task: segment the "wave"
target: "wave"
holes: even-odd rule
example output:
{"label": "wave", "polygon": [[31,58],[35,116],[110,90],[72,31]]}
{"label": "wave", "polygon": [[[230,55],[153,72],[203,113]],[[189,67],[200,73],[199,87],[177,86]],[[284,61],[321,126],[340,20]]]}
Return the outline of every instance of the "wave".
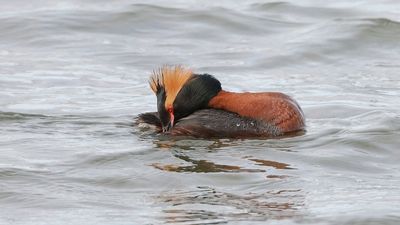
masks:
{"label": "wave", "polygon": [[0,111],[0,122],[3,121],[9,121],[22,120],[36,118],[48,118],[48,116],[41,114],[29,114],[25,113],[9,112],[4,112]]}

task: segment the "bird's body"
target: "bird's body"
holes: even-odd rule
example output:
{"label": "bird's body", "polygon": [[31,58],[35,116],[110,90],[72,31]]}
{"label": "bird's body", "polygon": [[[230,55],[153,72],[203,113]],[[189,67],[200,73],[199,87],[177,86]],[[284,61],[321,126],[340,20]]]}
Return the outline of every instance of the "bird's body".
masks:
{"label": "bird's body", "polygon": [[[280,130],[276,127],[258,120],[253,119],[240,116],[238,114],[222,110],[214,109],[203,109],[197,111],[190,115],[178,121],[172,129],[165,134],[176,136],[189,136],[201,138],[239,138],[262,137],[275,137],[282,134]],[[161,124],[156,111],[152,113],[148,113],[140,114],[136,123],[144,123],[153,125],[161,133]]]}
{"label": "bird's body", "polygon": [[[141,114],[138,116],[137,123],[145,123],[155,125],[159,131],[169,135],[180,136],[189,136],[205,138],[214,138],[273,137],[294,133],[305,129],[305,122],[303,113],[297,102],[288,96],[279,92],[245,93],[235,93],[222,90],[219,81],[210,75],[199,75],[193,74],[181,67],[161,69],[158,75],[151,78],[151,87],[157,96],[158,102],[158,112]],[[171,83],[177,78],[181,84],[175,85],[172,94],[168,94],[169,87],[164,85]],[[184,74],[188,77],[174,76],[174,73]]]}
{"label": "bird's body", "polygon": [[286,95],[278,92],[244,93],[237,93],[222,91],[209,102],[209,108],[221,109],[227,111],[236,113],[241,116],[261,121],[279,129],[281,133],[293,132],[304,128],[304,117],[302,111],[298,105],[293,99]]}

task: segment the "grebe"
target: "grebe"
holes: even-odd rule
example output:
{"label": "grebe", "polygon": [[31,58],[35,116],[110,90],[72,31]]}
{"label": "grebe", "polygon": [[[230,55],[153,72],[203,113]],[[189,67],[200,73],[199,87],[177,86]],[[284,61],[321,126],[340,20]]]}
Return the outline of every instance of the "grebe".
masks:
{"label": "grebe", "polygon": [[158,112],[143,113],[138,116],[136,122],[155,125],[159,132],[176,136],[190,136],[206,138],[276,137],[296,133],[305,129],[305,120],[302,110],[295,100],[285,94],[277,92],[246,93],[235,93],[222,90],[220,82],[210,74],[197,74],[181,66],[164,66],[158,70],[154,71],[149,80],[150,87],[157,97],[157,106]]}

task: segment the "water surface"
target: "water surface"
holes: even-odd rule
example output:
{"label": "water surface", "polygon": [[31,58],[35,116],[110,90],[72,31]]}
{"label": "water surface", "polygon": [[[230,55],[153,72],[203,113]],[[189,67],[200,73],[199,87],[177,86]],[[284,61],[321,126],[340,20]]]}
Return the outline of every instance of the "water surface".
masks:
{"label": "water surface", "polygon": [[[288,1],[284,2],[262,1],[117,1],[41,1],[31,2],[19,0],[0,4],[0,130],[0,224],[269,224],[400,224],[400,163],[400,4],[395,1]],[[146,82],[152,70],[164,64],[182,64],[193,68],[196,72],[213,74],[221,81],[224,89],[234,91],[281,91],[293,96],[303,108],[307,121],[307,134],[283,139],[264,140],[246,139],[241,140],[219,139],[214,140],[174,139],[158,136],[131,126],[136,114],[156,110],[156,100]]]}

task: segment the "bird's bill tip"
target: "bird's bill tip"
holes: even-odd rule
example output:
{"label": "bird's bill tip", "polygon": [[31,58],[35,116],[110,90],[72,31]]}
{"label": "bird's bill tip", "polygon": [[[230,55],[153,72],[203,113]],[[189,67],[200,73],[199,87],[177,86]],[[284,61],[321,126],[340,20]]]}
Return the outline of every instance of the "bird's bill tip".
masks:
{"label": "bird's bill tip", "polygon": [[168,132],[174,125],[174,115],[171,111],[169,115],[170,116],[170,120],[167,125],[162,127],[163,132]]}

